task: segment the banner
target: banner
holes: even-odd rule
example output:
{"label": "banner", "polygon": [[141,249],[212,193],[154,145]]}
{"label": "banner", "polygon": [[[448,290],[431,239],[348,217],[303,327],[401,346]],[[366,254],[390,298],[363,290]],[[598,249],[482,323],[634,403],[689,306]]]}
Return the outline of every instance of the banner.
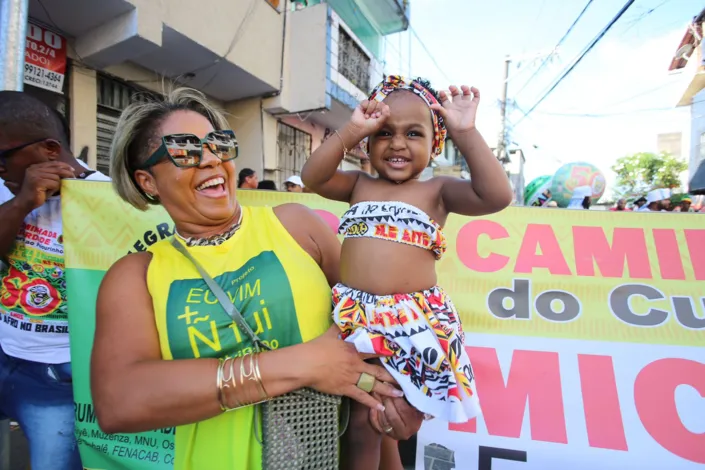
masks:
{"label": "banner", "polygon": [[[418,436],[417,469],[441,468],[471,470],[571,470],[700,469],[705,462],[705,220],[700,214],[623,213],[511,207],[499,214],[478,218],[451,216],[447,223],[448,253],[437,265],[439,284],[448,291],[461,314],[469,354],[474,366],[483,416],[461,426],[434,420],[426,422]],[[140,251],[173,234],[175,228],[161,207],[140,213],[118,200],[108,182],[66,181],[62,187],[67,280],[78,437],[84,466],[93,469],[170,469],[173,458],[173,428],[132,435],[104,435],[96,424],[89,390],[89,360],[93,337],[96,294],[104,273],[114,261],[128,253]],[[318,211],[333,229],[347,206],[312,195],[257,191],[238,191],[239,201],[245,205],[275,205],[296,200]]]}
{"label": "banner", "polygon": [[30,21],[27,26],[27,31],[25,51],[24,83],[62,94],[67,60],[67,43],[64,37]]}

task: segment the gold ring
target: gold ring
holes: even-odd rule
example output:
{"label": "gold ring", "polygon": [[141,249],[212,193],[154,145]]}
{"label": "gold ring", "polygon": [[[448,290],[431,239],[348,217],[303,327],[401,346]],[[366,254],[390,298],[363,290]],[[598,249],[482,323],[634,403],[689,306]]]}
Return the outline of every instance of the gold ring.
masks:
{"label": "gold ring", "polygon": [[386,428],[385,427],[384,432],[387,434],[389,434],[395,429],[391,426],[390,426]]}
{"label": "gold ring", "polygon": [[375,377],[367,373],[362,372],[357,383],[357,387],[366,392],[369,393],[373,390],[376,381]]}

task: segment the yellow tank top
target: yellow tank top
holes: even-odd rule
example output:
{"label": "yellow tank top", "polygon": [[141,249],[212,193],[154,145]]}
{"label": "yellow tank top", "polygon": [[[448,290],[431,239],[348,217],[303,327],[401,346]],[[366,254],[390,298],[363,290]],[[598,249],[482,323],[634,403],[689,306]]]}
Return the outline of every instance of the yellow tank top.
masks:
{"label": "yellow tank top", "polygon": [[[303,250],[282,225],[270,207],[243,207],[242,227],[229,239],[219,246],[188,247],[189,251],[211,276],[227,293],[255,333],[275,349],[306,342],[324,333],[331,323],[331,291],[325,276],[315,261]],[[148,289],[152,297],[162,356],[165,360],[222,357],[242,354],[251,351],[252,343],[245,333],[240,331],[229,315],[223,310],[190,261],[164,240],[149,248],[153,255],[147,274]],[[223,414],[202,422],[177,427],[175,439],[175,470],[245,470],[262,469],[262,449],[254,434],[255,407],[248,407]]]}

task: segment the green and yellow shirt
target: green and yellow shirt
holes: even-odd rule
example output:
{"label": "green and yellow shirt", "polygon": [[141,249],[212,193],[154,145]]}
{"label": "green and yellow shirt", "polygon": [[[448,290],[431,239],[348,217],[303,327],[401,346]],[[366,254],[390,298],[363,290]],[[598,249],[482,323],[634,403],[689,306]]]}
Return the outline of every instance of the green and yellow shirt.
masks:
{"label": "green and yellow shirt", "polygon": [[[324,333],[331,323],[331,291],[325,276],[316,262],[303,250],[282,225],[270,207],[243,207],[242,227],[222,245],[188,247],[189,251],[229,296],[255,333],[273,349],[283,348],[311,340]],[[163,359],[217,358],[247,353],[252,350],[252,342],[223,309],[189,260],[172,247],[169,240],[164,240],[149,248],[153,255],[147,274],[148,289],[152,297]],[[175,470],[245,470],[260,469],[262,465],[262,448],[254,434],[255,407],[246,407],[197,423],[177,427],[175,439]]]}

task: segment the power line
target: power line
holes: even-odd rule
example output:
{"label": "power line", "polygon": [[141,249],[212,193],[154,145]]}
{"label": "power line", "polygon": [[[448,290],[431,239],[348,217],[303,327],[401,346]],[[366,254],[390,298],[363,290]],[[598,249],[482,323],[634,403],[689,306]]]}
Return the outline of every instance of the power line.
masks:
{"label": "power line", "polygon": [[622,33],[623,36],[635,26],[657,10],[658,9],[663,6],[671,0],[664,0],[656,6],[643,13],[631,21],[626,29]]}
{"label": "power line", "polygon": [[[232,51],[240,39],[246,24],[257,7],[258,3],[257,0],[252,0],[245,15],[235,31],[234,35],[230,42],[229,46],[225,53],[210,64],[203,67],[200,67],[184,75],[184,76],[206,70],[217,65],[223,60],[227,59],[227,57]],[[220,72],[216,69],[211,77],[200,88],[205,90],[213,81],[218,75]]]}
{"label": "power line", "polygon": [[438,64],[434,57],[419,36],[414,28],[410,24],[408,30],[414,35],[421,45],[424,50],[431,60],[432,62],[441,73],[450,85],[452,82],[449,77]]}
{"label": "power line", "polygon": [[[543,112],[539,111],[538,114],[565,117],[581,117],[596,118],[627,115],[648,112],[656,112],[673,111],[679,109],[676,107],[665,107],[661,108],[647,108],[624,111],[620,111],[608,113],[565,113]],[[705,99],[692,101],[691,105],[696,103],[705,102]]]}
{"label": "power line", "polygon": [[[578,23],[594,0],[588,0],[587,4],[585,5],[583,9],[574,21],[566,32],[561,38],[553,49],[554,52],[559,48]],[[524,84],[519,91],[514,94],[515,97],[525,89],[528,85],[538,74],[549,61],[553,54],[549,54],[543,61],[535,71],[527,80]]]}
{"label": "power line", "polygon": [[608,113],[570,113],[538,112],[536,113],[543,115],[565,117],[596,118],[608,117],[635,114],[646,112],[653,112],[672,111],[678,108],[673,107],[666,107],[664,108],[649,108],[618,112]]}
{"label": "power line", "polygon": [[543,102],[558,86],[575,68],[582,60],[597,44],[632,5],[637,0],[629,0],[608,24],[591,42],[549,89],[529,110],[517,123],[517,125],[521,122]]}
{"label": "power line", "polygon": [[[605,109],[610,109],[622,104],[632,101],[643,96],[663,89],[670,86],[678,83],[677,81],[669,80],[669,81],[652,88],[647,89],[623,99],[601,107]],[[572,113],[570,112],[574,107],[567,110],[566,113],[559,113],[539,112],[539,114],[547,114],[573,116],[586,116],[611,115],[611,113],[603,114],[605,113]],[[526,112],[519,107],[515,105],[515,108],[519,110],[523,115]]]}
{"label": "power line", "polygon": [[628,102],[640,97],[660,90],[675,84],[678,84],[678,81],[670,80],[667,82],[659,85],[653,88],[648,89],[640,92],[636,94],[607,106],[609,108]]}

